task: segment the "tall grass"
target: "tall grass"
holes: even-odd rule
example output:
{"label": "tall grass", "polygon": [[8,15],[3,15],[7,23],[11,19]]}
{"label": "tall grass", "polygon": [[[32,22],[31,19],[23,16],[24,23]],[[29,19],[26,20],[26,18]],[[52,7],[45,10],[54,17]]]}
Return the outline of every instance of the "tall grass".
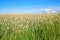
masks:
{"label": "tall grass", "polygon": [[1,13],[0,18],[0,40],[60,40],[60,14],[6,14],[2,15]]}

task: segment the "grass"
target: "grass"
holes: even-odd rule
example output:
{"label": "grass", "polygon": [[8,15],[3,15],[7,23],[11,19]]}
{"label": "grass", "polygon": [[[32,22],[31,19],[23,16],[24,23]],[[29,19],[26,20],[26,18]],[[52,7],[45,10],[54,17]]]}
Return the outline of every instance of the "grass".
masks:
{"label": "grass", "polygon": [[0,14],[0,40],[60,40],[60,14]]}

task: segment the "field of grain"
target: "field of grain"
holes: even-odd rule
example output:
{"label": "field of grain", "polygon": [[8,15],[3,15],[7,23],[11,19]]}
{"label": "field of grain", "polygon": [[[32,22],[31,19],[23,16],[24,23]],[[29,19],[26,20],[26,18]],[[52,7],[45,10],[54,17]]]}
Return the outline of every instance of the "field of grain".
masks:
{"label": "field of grain", "polygon": [[60,40],[60,14],[0,14],[0,40]]}

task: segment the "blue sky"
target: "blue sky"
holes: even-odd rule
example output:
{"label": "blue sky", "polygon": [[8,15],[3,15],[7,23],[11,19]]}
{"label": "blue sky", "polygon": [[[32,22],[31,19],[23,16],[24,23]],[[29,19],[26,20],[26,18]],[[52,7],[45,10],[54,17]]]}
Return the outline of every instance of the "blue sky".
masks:
{"label": "blue sky", "polygon": [[0,13],[37,13],[41,12],[42,9],[47,8],[51,8],[56,10],[60,10],[60,0],[0,0]]}

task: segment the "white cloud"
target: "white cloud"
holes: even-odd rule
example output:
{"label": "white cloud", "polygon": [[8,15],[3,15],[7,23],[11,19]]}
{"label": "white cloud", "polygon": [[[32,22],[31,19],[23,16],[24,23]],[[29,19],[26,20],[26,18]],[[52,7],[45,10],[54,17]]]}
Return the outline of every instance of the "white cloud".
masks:
{"label": "white cloud", "polygon": [[47,8],[43,9],[43,12],[50,13],[55,13],[56,11],[54,9],[50,8]]}

